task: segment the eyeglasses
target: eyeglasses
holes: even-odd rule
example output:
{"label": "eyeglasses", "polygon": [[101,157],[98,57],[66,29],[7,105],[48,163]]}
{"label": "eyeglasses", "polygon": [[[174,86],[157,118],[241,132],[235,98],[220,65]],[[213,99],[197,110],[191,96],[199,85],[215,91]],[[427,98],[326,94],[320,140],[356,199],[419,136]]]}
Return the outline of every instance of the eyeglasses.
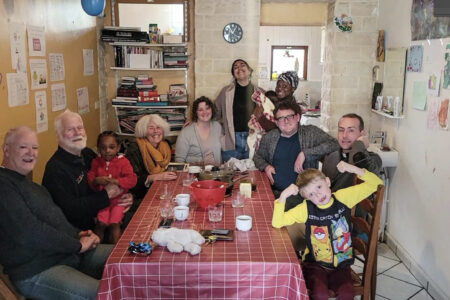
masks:
{"label": "eyeglasses", "polygon": [[289,115],[276,118],[275,119],[276,121],[281,122],[288,122],[292,120],[293,120],[293,119],[295,116],[295,114],[291,114]]}

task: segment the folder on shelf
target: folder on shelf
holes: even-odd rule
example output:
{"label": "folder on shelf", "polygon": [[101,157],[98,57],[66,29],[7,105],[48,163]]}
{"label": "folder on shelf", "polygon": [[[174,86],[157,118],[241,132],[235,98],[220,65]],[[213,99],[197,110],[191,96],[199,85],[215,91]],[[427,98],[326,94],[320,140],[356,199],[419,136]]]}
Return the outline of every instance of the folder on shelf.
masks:
{"label": "folder on shelf", "polygon": [[149,69],[150,67],[150,53],[146,53],[148,54],[130,54],[129,58],[130,68],[134,68]]}

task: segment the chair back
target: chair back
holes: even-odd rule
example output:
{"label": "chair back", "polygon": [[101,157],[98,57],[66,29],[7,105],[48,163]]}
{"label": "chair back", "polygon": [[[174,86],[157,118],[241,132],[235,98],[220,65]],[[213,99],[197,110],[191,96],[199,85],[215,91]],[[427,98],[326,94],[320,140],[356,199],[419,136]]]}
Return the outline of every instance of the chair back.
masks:
{"label": "chair back", "polygon": [[[355,216],[355,207],[352,209],[351,220],[352,227],[357,229],[360,233],[364,233],[367,237],[367,241],[359,236],[353,236],[352,239],[355,257],[355,259],[360,260],[364,265],[363,272],[358,274],[355,271],[353,275],[354,283],[354,289],[355,295],[362,295],[362,299],[375,299],[377,262],[377,253],[378,231],[380,220],[381,211],[384,193],[384,185],[379,185],[376,192],[369,198],[365,199],[358,204],[361,209],[368,214],[366,217]],[[354,183],[358,183],[355,176]]]}

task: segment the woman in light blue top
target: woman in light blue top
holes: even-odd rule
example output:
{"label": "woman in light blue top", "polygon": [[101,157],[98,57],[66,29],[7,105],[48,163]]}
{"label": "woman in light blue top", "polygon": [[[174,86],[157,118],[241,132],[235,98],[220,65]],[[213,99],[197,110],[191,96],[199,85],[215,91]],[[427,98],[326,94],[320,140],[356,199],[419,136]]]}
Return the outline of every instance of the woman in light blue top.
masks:
{"label": "woman in light blue top", "polygon": [[222,126],[216,121],[211,121],[215,117],[216,111],[215,106],[209,98],[202,96],[194,101],[192,105],[191,114],[192,123],[183,128],[179,136],[178,136],[175,148],[175,161],[177,162],[196,163],[217,165],[217,166],[221,164],[221,146]]}

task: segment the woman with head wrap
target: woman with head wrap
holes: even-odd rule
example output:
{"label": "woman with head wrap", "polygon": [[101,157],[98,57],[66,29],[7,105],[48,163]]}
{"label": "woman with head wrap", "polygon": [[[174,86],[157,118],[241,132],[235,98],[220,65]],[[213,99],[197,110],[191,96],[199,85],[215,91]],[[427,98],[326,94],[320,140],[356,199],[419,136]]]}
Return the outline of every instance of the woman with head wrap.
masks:
{"label": "woman with head wrap", "polygon": [[250,99],[256,87],[249,81],[253,70],[244,59],[237,59],[232,63],[231,72],[233,76],[233,82],[222,89],[215,101],[215,105],[217,110],[217,118],[222,124],[224,135],[222,143],[222,161],[227,161],[232,157],[239,159],[247,159],[249,154],[247,146],[248,128],[247,124],[256,104]]}
{"label": "woman with head wrap", "polygon": [[278,99],[279,99],[279,101],[289,100],[293,100],[295,103],[295,99],[293,95],[298,86],[299,80],[297,73],[293,71],[289,71],[283,73],[278,77],[275,91]]}

